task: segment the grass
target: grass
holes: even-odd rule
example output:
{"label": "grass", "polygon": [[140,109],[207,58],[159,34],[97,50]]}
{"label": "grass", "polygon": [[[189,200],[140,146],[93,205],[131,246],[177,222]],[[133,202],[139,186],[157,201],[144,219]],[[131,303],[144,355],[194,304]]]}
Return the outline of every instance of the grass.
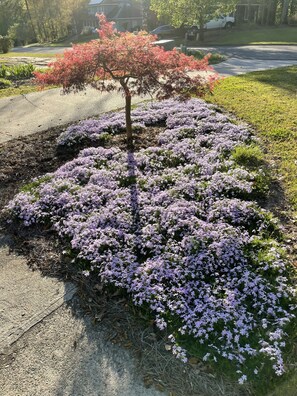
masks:
{"label": "grass", "polygon": [[[12,96],[23,95],[34,92],[38,92],[39,90],[38,86],[30,85],[22,85],[24,86],[17,87],[13,87],[2,89],[0,89],[0,98],[10,97]],[[56,88],[58,87],[56,86],[48,86],[43,89],[46,90]]]}
{"label": "grass", "polygon": [[254,26],[240,27],[236,27],[230,30],[223,30],[210,32],[206,32],[204,44],[196,41],[187,42],[189,46],[196,45],[202,46],[217,45],[260,45],[264,44],[277,45],[290,45],[294,44],[297,45],[297,26],[281,27],[259,27],[252,25]]}
{"label": "grass", "polygon": [[285,191],[291,202],[293,209],[297,216],[297,99],[297,88],[296,84],[297,76],[297,66],[289,67],[250,73],[240,76],[227,78],[220,83],[215,89],[213,96],[208,96],[207,100],[222,106],[229,111],[233,113],[238,117],[255,127],[263,143],[267,149],[267,155],[269,159],[276,162],[280,171],[283,181]]}
{"label": "grass", "polygon": [[93,34],[77,35],[78,36],[68,38],[60,42],[52,43],[49,45],[52,47],[71,47],[73,43],[74,44],[83,43],[88,42],[95,39],[98,39],[98,33],[91,33]]}
{"label": "grass", "polygon": [[[263,27],[255,25],[251,25],[247,26],[243,25],[230,30],[208,31],[206,34],[205,41],[202,45],[249,45],[272,44],[297,44],[297,26],[285,26]],[[58,43],[53,43],[50,45],[56,47],[63,46],[71,46],[71,43],[78,43],[87,42],[93,39],[97,39],[99,34],[95,33],[94,34],[82,35],[70,38]],[[187,41],[188,46],[198,45],[201,46],[201,44],[194,41]],[[177,47],[182,43],[184,43],[184,39],[175,39]]]}
{"label": "grass", "polygon": [[0,54],[0,64],[2,60],[4,62],[5,62],[7,58],[18,57],[25,57],[44,58],[53,58],[57,56],[57,54],[51,53],[45,53],[37,52],[39,53],[25,52],[10,52],[6,54]]}

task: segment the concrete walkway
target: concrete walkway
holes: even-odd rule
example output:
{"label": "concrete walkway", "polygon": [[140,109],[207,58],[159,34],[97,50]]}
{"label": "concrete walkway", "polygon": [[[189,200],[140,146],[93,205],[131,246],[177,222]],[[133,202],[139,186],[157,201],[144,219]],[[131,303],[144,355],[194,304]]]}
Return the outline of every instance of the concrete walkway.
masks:
{"label": "concrete walkway", "polygon": [[1,396],[160,396],[165,394],[153,389],[145,387],[135,359],[127,350],[106,340],[106,331],[103,324],[94,325],[91,319],[75,307],[73,299],[76,289],[73,284],[61,282],[53,278],[43,277],[39,271],[33,272],[28,268],[25,258],[9,253],[9,239],[0,235],[0,392]]}
{"label": "concrete walkway", "polygon": [[[5,98],[0,99],[0,144],[18,137],[27,135],[46,130],[52,127],[63,125],[103,113],[108,111],[115,110],[124,107],[124,97],[117,93],[100,93],[92,88],[87,88],[86,91],[63,95],[61,88],[55,89],[18,96]],[[136,97],[133,100],[133,105],[145,99],[151,99],[148,95],[146,98]]]}
{"label": "concrete walkway", "polygon": [[251,72],[265,70],[294,65],[297,65],[297,60],[283,60],[253,59],[249,59],[234,57],[232,57],[221,63],[214,66],[214,69],[221,75],[226,77],[230,76],[234,76]]}

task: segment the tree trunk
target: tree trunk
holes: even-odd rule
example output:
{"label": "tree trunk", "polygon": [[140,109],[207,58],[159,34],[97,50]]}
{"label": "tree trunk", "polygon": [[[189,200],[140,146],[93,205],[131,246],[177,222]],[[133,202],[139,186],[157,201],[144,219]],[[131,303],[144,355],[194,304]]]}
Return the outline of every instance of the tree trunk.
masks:
{"label": "tree trunk", "polygon": [[204,21],[204,16],[200,16],[199,21],[199,40],[200,42],[204,42],[204,35],[205,37],[204,33],[205,29],[204,30],[204,25],[205,19]]}
{"label": "tree trunk", "polygon": [[132,127],[131,114],[131,94],[126,81],[124,79],[120,79],[119,81],[124,91],[125,99],[125,115],[126,127],[127,143],[128,147],[132,149],[133,147]]}
{"label": "tree trunk", "polygon": [[126,128],[127,140],[127,144],[129,148],[133,148],[133,139],[132,130],[131,111],[131,95],[129,91],[130,90],[126,91],[125,92],[125,112]]}
{"label": "tree trunk", "polygon": [[281,24],[288,24],[288,16],[289,10],[290,0],[284,0],[283,3],[282,7],[281,20]]}
{"label": "tree trunk", "polygon": [[36,33],[34,24],[32,18],[28,2],[29,1],[25,0],[25,4],[27,13],[31,24],[32,30],[33,33],[35,37],[33,38],[37,39],[37,35]]}

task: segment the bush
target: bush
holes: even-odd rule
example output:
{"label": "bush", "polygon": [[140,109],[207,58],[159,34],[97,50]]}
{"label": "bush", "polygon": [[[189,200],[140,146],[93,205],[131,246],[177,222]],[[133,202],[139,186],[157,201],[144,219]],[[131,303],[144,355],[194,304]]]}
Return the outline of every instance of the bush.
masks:
{"label": "bush", "polygon": [[0,78],[0,89],[3,89],[11,87],[12,83],[8,80],[3,78]]}
{"label": "bush", "polygon": [[8,80],[20,80],[29,79],[33,77],[33,73],[35,69],[33,65],[31,64],[27,64],[29,65],[17,65],[9,67],[4,65],[0,67],[0,78],[4,78]]}
{"label": "bush", "polygon": [[13,66],[8,69],[9,77],[7,77],[11,80],[18,80],[29,79],[33,77],[33,73],[35,69],[33,65],[31,64],[27,64],[29,65],[17,65]]}
{"label": "bush", "polygon": [[3,65],[1,66],[0,67],[0,78],[4,79],[8,79],[9,74],[8,70],[10,69],[7,66]]}
{"label": "bush", "polygon": [[[226,60],[226,56],[223,55],[219,53],[211,53],[208,60],[209,62],[209,64],[217,64],[222,62]],[[200,50],[188,50],[187,54],[190,55],[194,56],[196,59],[200,60],[204,58],[208,53],[204,51]]]}
{"label": "bush", "polygon": [[13,43],[12,39],[8,36],[0,36],[0,50],[4,53],[8,53],[11,49],[13,47]]}

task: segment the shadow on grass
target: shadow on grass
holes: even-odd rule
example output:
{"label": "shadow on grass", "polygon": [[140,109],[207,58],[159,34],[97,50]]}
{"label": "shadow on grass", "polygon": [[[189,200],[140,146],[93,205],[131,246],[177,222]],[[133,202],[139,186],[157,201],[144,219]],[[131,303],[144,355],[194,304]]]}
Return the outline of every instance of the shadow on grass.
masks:
{"label": "shadow on grass", "polygon": [[268,70],[259,71],[251,73],[245,75],[240,77],[245,79],[249,81],[257,81],[265,84],[274,86],[282,90],[287,92],[287,94],[292,95],[297,94],[297,66],[289,66],[291,67],[286,67]]}

